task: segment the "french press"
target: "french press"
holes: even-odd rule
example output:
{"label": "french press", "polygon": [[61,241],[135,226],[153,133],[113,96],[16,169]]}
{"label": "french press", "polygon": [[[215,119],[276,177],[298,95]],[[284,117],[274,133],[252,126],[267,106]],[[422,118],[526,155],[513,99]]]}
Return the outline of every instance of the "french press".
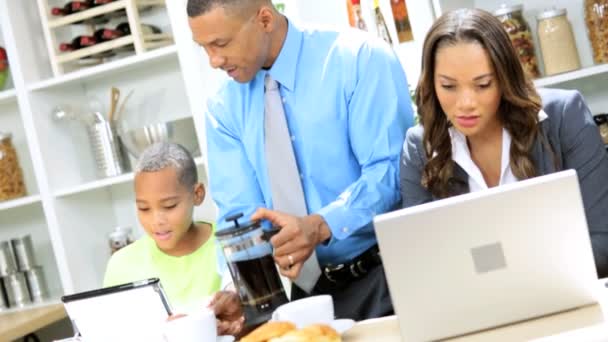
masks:
{"label": "french press", "polygon": [[240,298],[247,325],[258,325],[269,320],[274,310],[281,305],[289,302],[281,282],[272,254],[272,247],[268,240],[277,231],[263,231],[260,221],[252,221],[241,224],[237,220],[244,215],[240,213],[227,218],[226,221],[234,223],[229,228],[218,231],[215,235],[221,245],[230,270],[233,281]]}

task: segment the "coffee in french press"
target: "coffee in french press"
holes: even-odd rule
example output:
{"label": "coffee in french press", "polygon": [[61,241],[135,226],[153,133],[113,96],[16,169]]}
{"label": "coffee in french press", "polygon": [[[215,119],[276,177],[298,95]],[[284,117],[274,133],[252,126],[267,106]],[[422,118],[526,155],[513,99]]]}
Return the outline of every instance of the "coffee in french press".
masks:
{"label": "coffee in french press", "polygon": [[216,232],[216,237],[222,246],[231,274],[234,284],[241,301],[247,325],[257,325],[268,321],[276,308],[289,301],[282,285],[272,254],[272,247],[268,241],[266,234],[263,230],[259,221],[255,221],[239,224],[238,219],[244,214],[237,214],[226,219],[234,222],[233,226]]}

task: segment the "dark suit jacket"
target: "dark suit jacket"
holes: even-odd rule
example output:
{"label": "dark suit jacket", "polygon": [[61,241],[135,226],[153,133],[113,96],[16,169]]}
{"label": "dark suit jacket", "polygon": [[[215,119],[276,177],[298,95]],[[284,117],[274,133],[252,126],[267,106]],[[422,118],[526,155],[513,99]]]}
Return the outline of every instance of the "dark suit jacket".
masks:
{"label": "dark suit jacket", "polygon": [[[571,91],[552,89],[539,89],[544,109],[548,116],[541,124],[542,133],[555,153],[556,159],[539,138],[535,143],[532,150],[532,157],[539,175],[544,175],[566,169],[575,169],[578,175],[598,274],[602,277],[608,276],[608,155],[591,114],[582,97],[577,91]],[[436,200],[432,194],[421,185],[421,175],[426,159],[422,144],[423,128],[419,125],[408,130],[402,153],[400,168],[400,181],[403,207],[408,207]],[[456,194],[468,193],[468,174],[456,163],[454,170],[454,183],[450,192]]]}

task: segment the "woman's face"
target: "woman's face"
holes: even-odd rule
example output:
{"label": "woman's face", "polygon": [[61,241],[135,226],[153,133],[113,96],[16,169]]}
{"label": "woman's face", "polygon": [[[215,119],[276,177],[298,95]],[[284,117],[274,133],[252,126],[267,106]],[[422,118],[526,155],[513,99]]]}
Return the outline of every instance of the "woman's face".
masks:
{"label": "woman's face", "polygon": [[501,101],[501,90],[496,77],[492,63],[487,52],[480,44],[473,42],[460,42],[453,45],[447,45],[439,48],[436,53],[434,80],[434,85],[437,97],[442,109],[453,126],[467,137],[473,137],[493,132],[497,127],[501,127],[497,112]]}

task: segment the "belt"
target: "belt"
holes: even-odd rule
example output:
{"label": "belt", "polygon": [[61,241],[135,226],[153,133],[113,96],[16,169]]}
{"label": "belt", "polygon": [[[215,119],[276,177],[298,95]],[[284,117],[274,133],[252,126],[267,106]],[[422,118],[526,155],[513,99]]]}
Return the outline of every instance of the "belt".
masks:
{"label": "belt", "polygon": [[343,287],[355,281],[364,277],[375,267],[382,264],[380,253],[378,246],[375,245],[370,248],[352,260],[348,262],[336,265],[329,264],[322,267],[322,275],[317,284],[317,288],[322,291],[325,290],[330,290]]}

